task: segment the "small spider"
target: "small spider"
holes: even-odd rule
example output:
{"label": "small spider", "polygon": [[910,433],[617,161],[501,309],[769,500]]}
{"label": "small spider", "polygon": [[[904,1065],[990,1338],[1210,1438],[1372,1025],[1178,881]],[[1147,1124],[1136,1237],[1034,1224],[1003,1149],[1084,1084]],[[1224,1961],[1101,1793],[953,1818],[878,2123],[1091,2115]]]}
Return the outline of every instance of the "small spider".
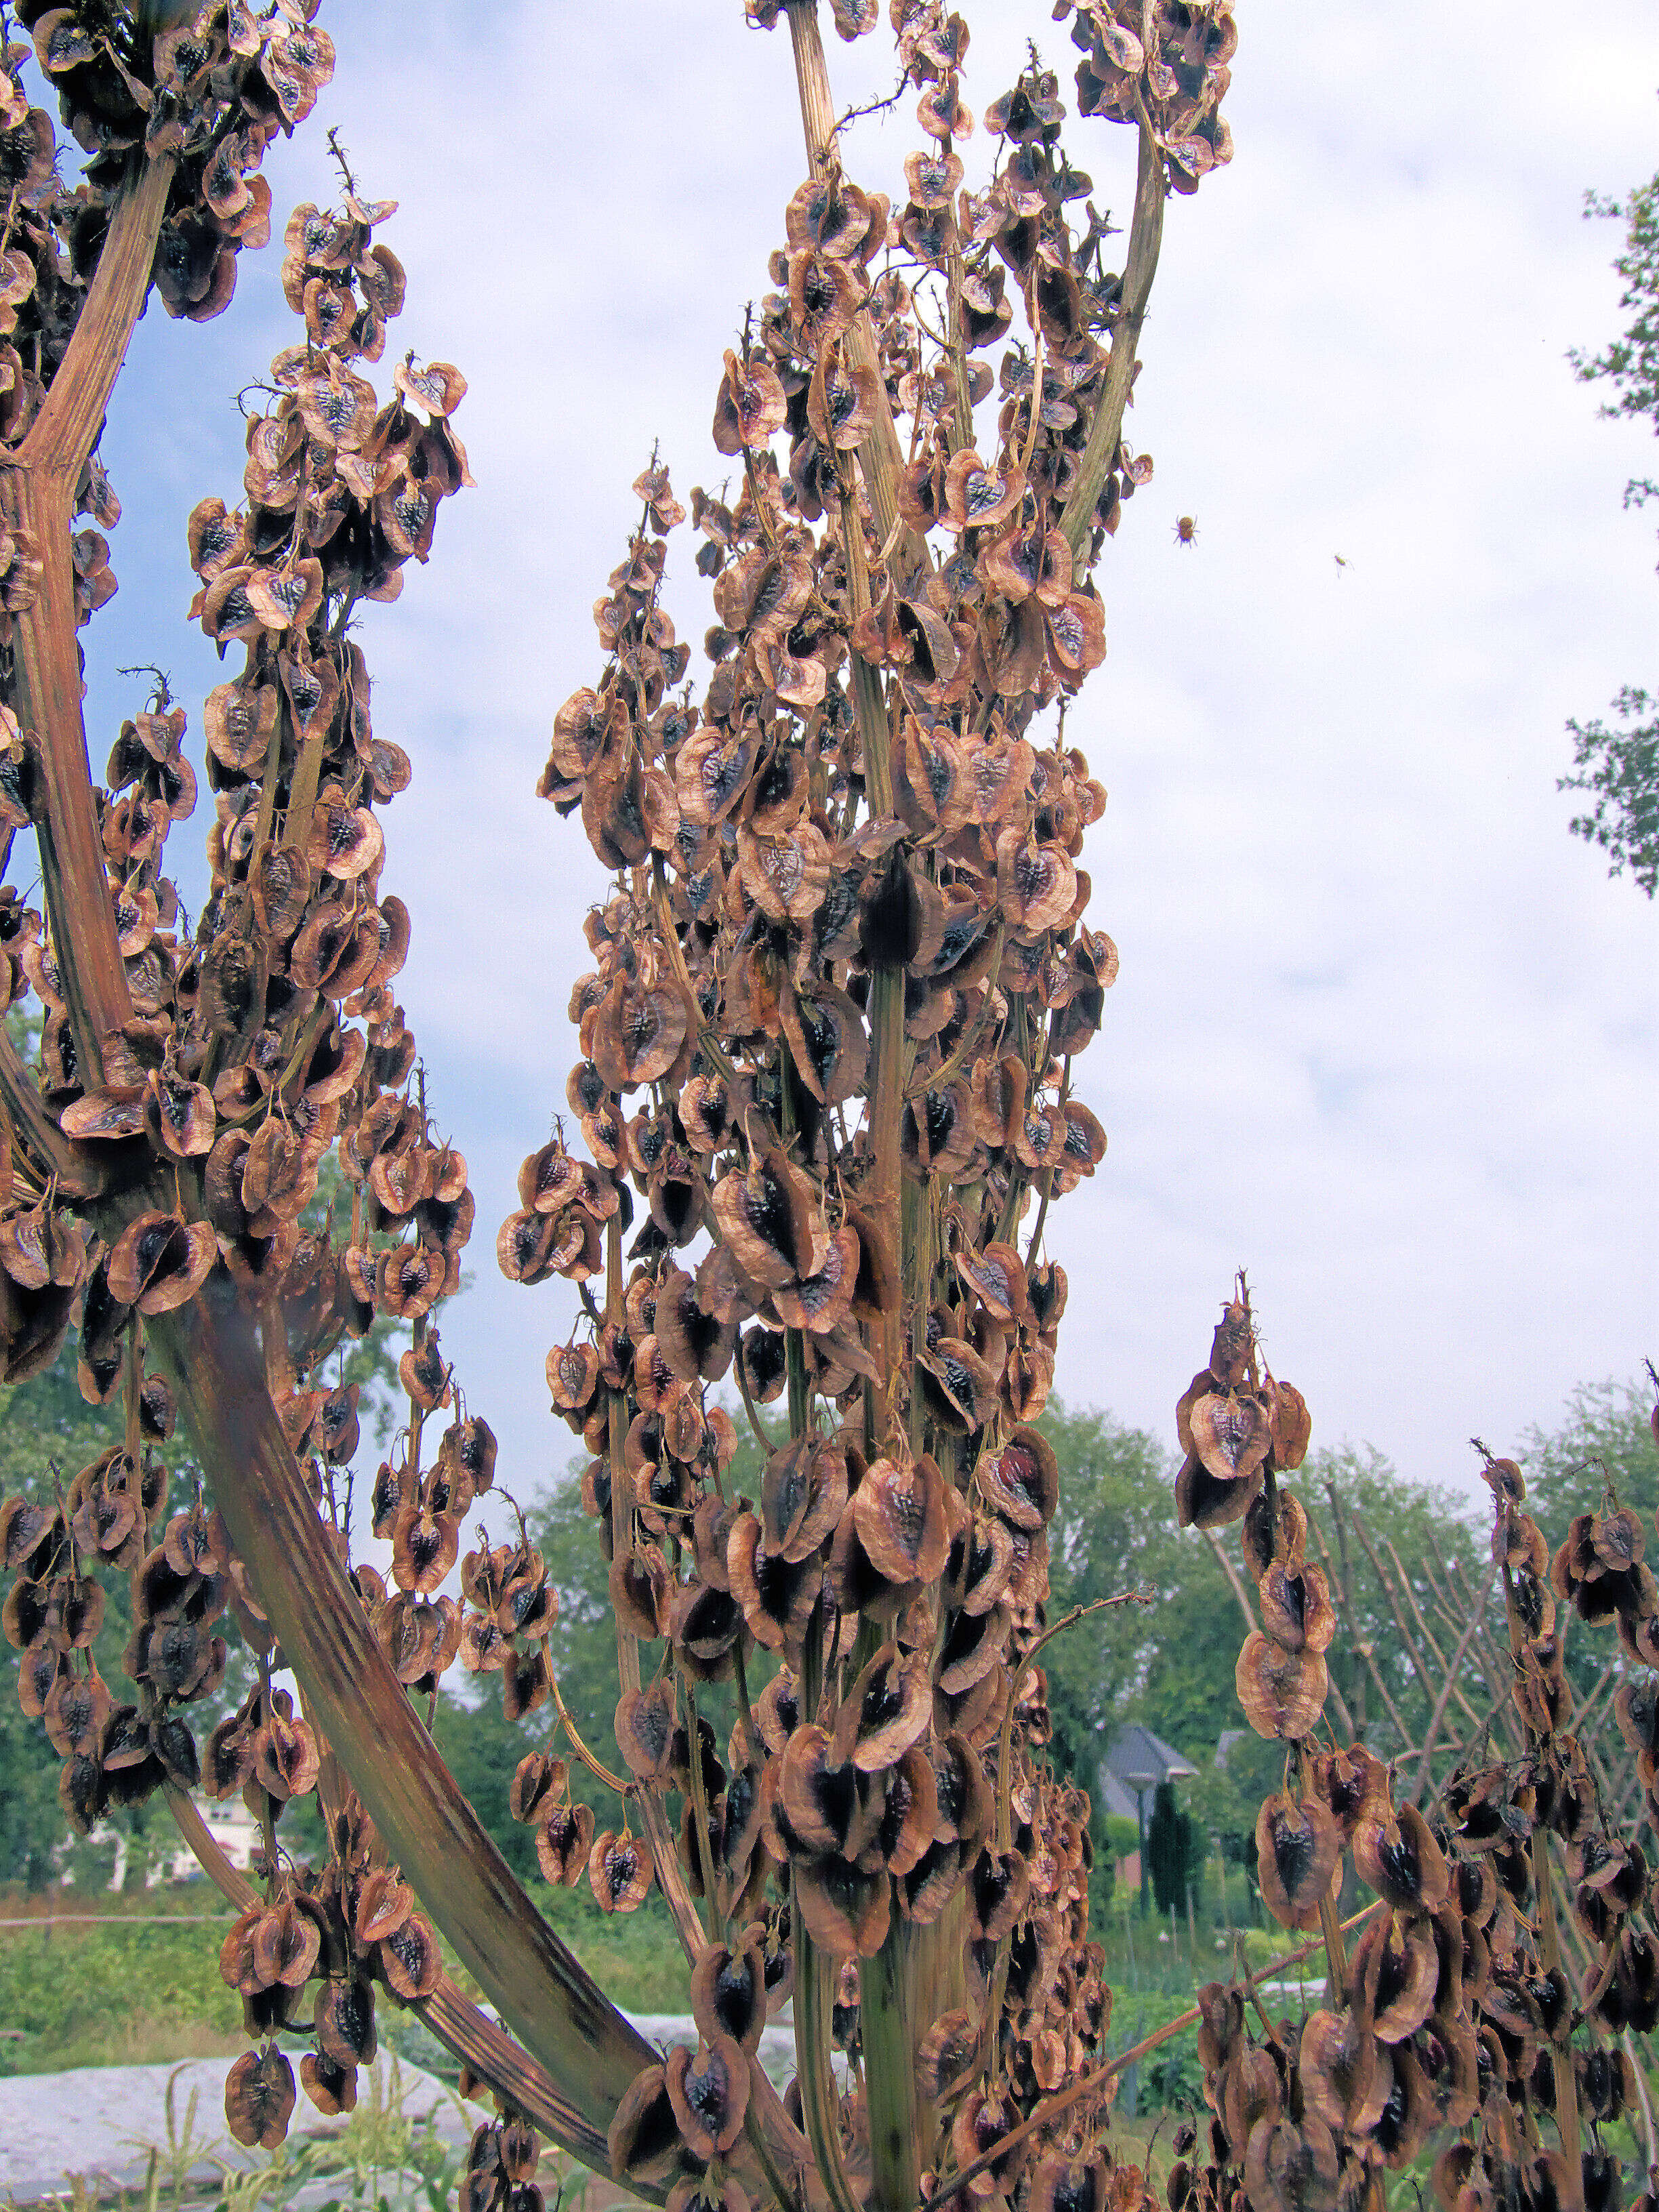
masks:
{"label": "small spider", "polygon": [[1194,544],[1199,532],[1195,518],[1188,514],[1178,518],[1174,529],[1174,536],[1176,542],[1183,546]]}

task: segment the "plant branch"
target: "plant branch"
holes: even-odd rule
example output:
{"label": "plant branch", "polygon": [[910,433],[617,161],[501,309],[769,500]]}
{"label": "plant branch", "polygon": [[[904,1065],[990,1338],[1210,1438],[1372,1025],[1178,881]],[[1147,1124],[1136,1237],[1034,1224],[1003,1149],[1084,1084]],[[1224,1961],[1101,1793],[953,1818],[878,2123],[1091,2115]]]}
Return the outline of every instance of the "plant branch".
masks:
{"label": "plant branch", "polygon": [[793,2014],[798,2078],[805,2135],[834,2212],[864,2212],[849,2179],[843,2160],[839,2128],[839,2103],[829,2057],[833,1961],[819,1952],[807,1932],[792,1876],[792,1919],[796,1963]]}
{"label": "plant branch", "polygon": [[97,267],[70,343],[40,414],[15,456],[0,471],[0,503],[8,523],[34,547],[42,573],[34,601],[15,616],[13,705],[20,722],[34,738],[41,775],[35,823],[51,933],[82,1080],[89,1089],[103,1080],[103,1041],[131,1018],[131,1002],[107,889],[84,730],[70,528],[75,493],[146,295],[174,166],[167,157],[148,162],[117,198]]}
{"label": "plant branch", "polygon": [[40,410],[15,457],[21,469],[38,477],[58,479],[64,494],[72,496],[82,469],[98,439],[115,382],[149,289],[161,224],[165,215],[176,165],[172,155],[145,159],[136,177],[130,175],[112,209],[97,264],[70,343]]}
{"label": "plant branch", "polygon": [[[1575,2063],[1571,2045],[1550,2039],[1550,2052],[1555,2093],[1554,2116],[1566,2169],[1561,2192],[1564,2212],[1583,2212],[1584,2202],[1580,2124]],[[1528,1837],[1526,1849],[1531,1864],[1537,1901],[1537,1932],[1540,1959],[1547,1972],[1559,1972],[1562,1966],[1547,1830],[1539,1826]],[[1500,1507],[1498,1538],[1510,1656],[1519,1674],[1527,1635],[1520,1616],[1508,1554],[1508,1525],[1512,1507]],[[1543,1741],[1529,1725],[1525,1731],[1529,1745],[1537,1749]]]}
{"label": "plant branch", "polygon": [[[1104,384],[1061,526],[1074,561],[1079,561],[1093,530],[1097,506],[1107,478],[1118,458],[1123,418],[1132,387],[1137,349],[1157,266],[1162,234],[1166,185],[1164,160],[1145,115],[1140,119],[1136,190],[1119,307]],[[1040,403],[1040,392],[1034,396],[1034,407]]]}
{"label": "plant branch", "polygon": [[[661,1794],[643,1787],[634,1793],[650,1845],[659,1885],[668,1905],[686,1958],[694,1962],[705,1948],[708,1938],[680,1869]],[[606,1457],[610,1473],[612,1556],[621,1561],[631,1556],[634,1541],[634,1504],[623,1462],[623,1445],[627,1430],[626,1400],[620,1392],[609,1393]],[[624,1320],[620,1218],[614,1213],[606,1225],[606,1322],[618,1325]],[[623,1695],[641,1687],[639,1643],[617,1611],[616,1626],[619,1686]]]}
{"label": "plant branch", "polygon": [[[899,532],[908,568],[932,568],[926,540],[900,520],[896,489],[903,463],[868,310],[860,307],[847,333],[847,351],[852,366],[873,374],[876,395],[875,420],[860,453],[880,543],[884,545]],[[838,166],[836,115],[817,19],[817,0],[786,0],[808,162],[812,178],[819,180]]]}
{"label": "plant branch", "polygon": [[385,1842],[465,1966],[591,2130],[603,2135],[624,2091],[653,2054],[542,1919],[441,1759],[397,1680],[317,1515],[264,1386],[255,1329],[233,1285],[216,1272],[190,1307],[153,1318],[151,1340],[175,1388],[180,1415],[203,1464],[214,1469],[216,1501],[306,1698]]}
{"label": "plant branch", "polygon": [[591,1751],[579,1732],[564,1703],[556,1680],[550,1671],[549,1679],[554,1701],[567,1737],[580,1762],[595,1778],[618,1796],[627,1799],[635,1794],[635,1785],[605,1766]]}
{"label": "plant branch", "polygon": [[110,1187],[118,1160],[131,1147],[84,1146],[65,1137],[47,1112],[35,1081],[27,1067],[10,1034],[0,1025],[0,1109],[9,1120],[15,1138],[44,1182],[55,1177],[61,1194],[82,1202],[98,1197]]}

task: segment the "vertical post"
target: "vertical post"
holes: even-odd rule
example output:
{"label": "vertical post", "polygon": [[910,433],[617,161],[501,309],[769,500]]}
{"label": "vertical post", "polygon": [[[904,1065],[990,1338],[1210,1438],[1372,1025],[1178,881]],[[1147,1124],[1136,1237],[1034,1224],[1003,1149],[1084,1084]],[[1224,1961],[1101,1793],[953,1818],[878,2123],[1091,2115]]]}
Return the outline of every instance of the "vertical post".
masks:
{"label": "vertical post", "polygon": [[1224,1852],[1221,1836],[1218,1833],[1214,1838],[1218,1864],[1218,1889],[1220,1907],[1220,1924],[1224,1940],[1231,1936],[1230,1914],[1227,1891]]}
{"label": "vertical post", "polygon": [[1132,1990],[1139,1993],[1138,1966],[1133,1942],[1133,1924],[1129,1910],[1127,1897],[1123,1899],[1123,1911],[1126,1942],[1128,1953]]}

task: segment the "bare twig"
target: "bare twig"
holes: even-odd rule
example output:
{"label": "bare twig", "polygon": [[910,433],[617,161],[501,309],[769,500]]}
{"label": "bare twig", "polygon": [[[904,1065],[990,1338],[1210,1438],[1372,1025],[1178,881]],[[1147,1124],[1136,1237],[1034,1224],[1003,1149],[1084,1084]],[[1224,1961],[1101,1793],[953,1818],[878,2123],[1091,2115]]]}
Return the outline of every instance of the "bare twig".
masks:
{"label": "bare twig", "polygon": [[1443,1717],[1468,1646],[1477,1631],[1491,1582],[1491,1568],[1480,1589],[1480,1611],[1473,1612],[1455,1649],[1425,1733],[1423,1747],[1409,1802],[1419,1804],[1429,1774],[1430,1762],[1439,1735]]}

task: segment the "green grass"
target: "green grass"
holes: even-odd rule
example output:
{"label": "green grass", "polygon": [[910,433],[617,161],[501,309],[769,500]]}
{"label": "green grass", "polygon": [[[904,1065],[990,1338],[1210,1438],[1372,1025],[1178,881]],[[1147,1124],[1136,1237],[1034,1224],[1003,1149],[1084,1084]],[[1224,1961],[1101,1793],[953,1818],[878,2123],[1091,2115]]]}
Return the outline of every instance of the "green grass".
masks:
{"label": "green grass", "polygon": [[689,2009],[688,1971],[669,1910],[655,1889],[635,1914],[608,1917],[598,1908],[585,1881],[578,1889],[550,1891],[544,1884],[536,1886],[538,1907],[614,2003],[631,2013],[680,2013]]}
{"label": "green grass", "polygon": [[[231,1917],[205,1883],[188,1883],[125,1896],[101,1891],[56,1892],[49,1898],[0,1890],[0,1920],[30,1919],[27,1928],[0,1928],[0,2075],[55,2071],[77,2066],[149,2063],[238,2052],[244,2047],[240,2000],[218,1977],[218,1953]],[[538,1884],[538,1903],[560,1935],[615,2002],[629,2012],[680,2012],[688,2006],[686,1972],[667,1909],[655,1894],[635,1916],[606,1917],[586,1890],[551,1892]],[[164,1915],[210,1915],[209,1923],[191,1926],[158,1924]],[[404,2045],[394,2006],[381,2007],[394,2043]],[[94,1927],[68,1924],[79,1916],[97,1916],[113,1923]],[[416,2035],[409,2053],[428,2064],[432,2055]]]}
{"label": "green grass", "polygon": [[[49,1901],[15,1891],[0,1894],[0,1919],[33,1918],[33,1927],[0,1929],[0,2030],[14,2031],[0,2039],[0,2070],[9,2074],[55,2071],[77,2066],[145,2063],[235,2051],[242,2047],[240,2000],[219,1978],[216,1958],[230,1918],[205,1885],[185,1885],[128,1898],[101,1892],[56,1893]],[[215,1924],[185,1926],[155,1924],[161,1914],[197,1912],[214,1915]],[[66,1924],[70,1915],[114,1916],[115,1924],[88,1927]]]}

